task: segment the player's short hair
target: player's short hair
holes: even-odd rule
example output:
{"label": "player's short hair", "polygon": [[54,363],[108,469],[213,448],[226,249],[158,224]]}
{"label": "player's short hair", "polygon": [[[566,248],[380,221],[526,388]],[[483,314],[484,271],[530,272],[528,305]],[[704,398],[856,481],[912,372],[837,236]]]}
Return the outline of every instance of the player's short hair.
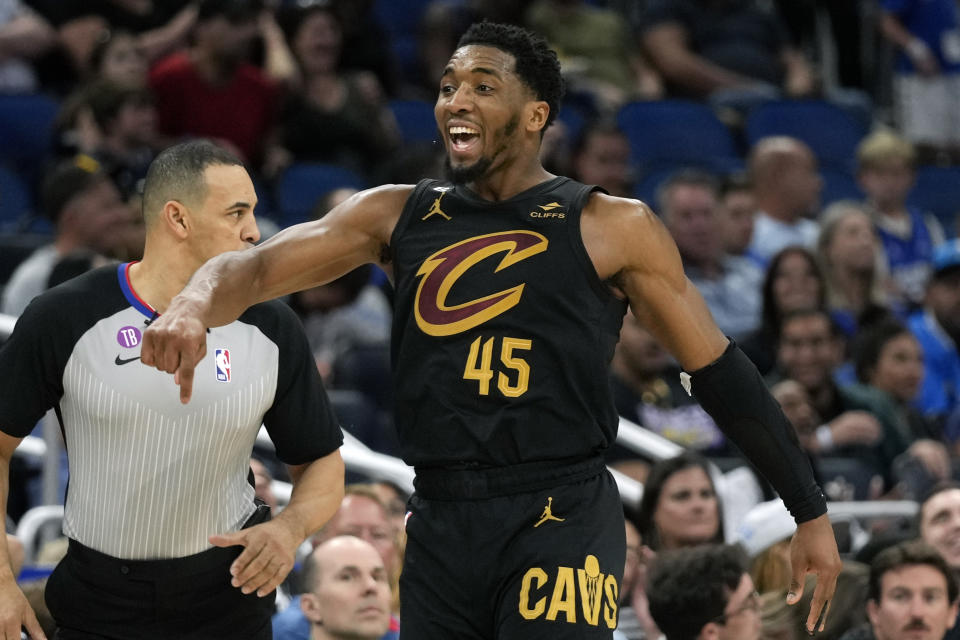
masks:
{"label": "player's short hair", "polygon": [[688,549],[661,552],[653,563],[648,580],[649,613],[668,640],[695,640],[707,623],[722,618],[731,594],[736,590],[747,571],[747,560],[744,552],[739,546],[727,545],[707,545]]}
{"label": "player's short hair", "polygon": [[542,133],[556,119],[564,92],[564,85],[559,61],[556,52],[551,49],[544,38],[533,32],[514,25],[481,22],[472,24],[458,41],[457,48],[473,44],[494,47],[512,55],[515,60],[515,72],[533,92],[538,100],[545,101],[549,107],[549,113]]}
{"label": "player's short hair", "polygon": [[243,166],[242,161],[230,152],[205,139],[196,139],[169,147],[158,154],[149,167],[144,184],[142,207],[145,222],[149,226],[168,201],[177,201],[190,206],[197,206],[206,198],[207,186],[204,173],[207,167],[216,165]]}
{"label": "player's short hair", "polygon": [[883,576],[890,571],[894,571],[906,566],[927,565],[939,571],[945,578],[948,598],[950,603],[956,602],[960,591],[956,577],[940,553],[930,545],[920,540],[913,540],[900,543],[883,550],[875,556],[871,563],[868,590],[868,598],[879,604],[882,595],[881,584]]}
{"label": "player's short hair", "polygon": [[914,168],[917,162],[916,151],[912,143],[900,136],[890,131],[880,130],[869,135],[860,142],[856,152],[858,167],[861,171],[879,168],[892,161],[903,161],[909,168]]}

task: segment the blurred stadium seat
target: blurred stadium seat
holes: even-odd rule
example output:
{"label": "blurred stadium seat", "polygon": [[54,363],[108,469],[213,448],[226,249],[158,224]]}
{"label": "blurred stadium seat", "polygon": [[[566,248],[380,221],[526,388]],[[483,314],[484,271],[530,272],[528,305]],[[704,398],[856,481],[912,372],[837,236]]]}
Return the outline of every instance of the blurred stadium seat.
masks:
{"label": "blurred stadium seat", "polygon": [[29,95],[0,95],[0,162],[12,166],[17,166],[22,174],[31,179],[38,177],[43,164],[51,150],[53,125],[60,106],[53,98],[40,94]]}
{"label": "blurred stadium seat", "polygon": [[393,100],[389,102],[389,107],[396,120],[404,143],[408,144],[423,143],[431,143],[438,139],[438,134],[436,122],[434,115],[434,104],[419,100]]}
{"label": "blurred stadium seat", "polygon": [[946,167],[924,166],[917,169],[916,183],[908,198],[908,202],[918,207],[922,210],[933,214],[939,219],[945,230],[948,237],[955,237],[957,233],[957,214],[960,210],[960,167]]}
{"label": "blurred stadium seat", "polygon": [[719,173],[727,173],[743,168],[743,161],[739,154],[732,134],[708,106],[698,103],[679,100],[666,100],[653,102],[631,102],[622,107],[617,116],[617,123],[629,139],[634,163],[643,170],[665,165],[678,166],[688,164],[702,166],[706,165]]}
{"label": "blurred stadium seat", "polygon": [[851,200],[862,201],[865,197],[855,178],[849,171],[831,166],[820,166],[820,174],[823,180],[823,190],[821,196],[821,201],[823,208],[839,200]]}
{"label": "blurred stadium seat", "polygon": [[822,165],[852,171],[857,145],[867,133],[866,127],[838,106],[819,100],[783,100],[768,102],[754,109],[747,118],[745,125],[747,141],[750,146],[766,136],[785,135],[799,139],[808,144]]}
{"label": "blurred stadium seat", "polygon": [[16,173],[0,165],[0,231],[7,232],[19,230],[24,221],[33,213],[33,205],[30,190],[26,182]]}
{"label": "blurred stadium seat", "polygon": [[336,165],[320,164],[293,164],[283,172],[275,188],[276,220],[284,227],[311,219],[313,210],[320,198],[336,188],[347,187],[361,189],[366,186],[363,178],[351,171]]}

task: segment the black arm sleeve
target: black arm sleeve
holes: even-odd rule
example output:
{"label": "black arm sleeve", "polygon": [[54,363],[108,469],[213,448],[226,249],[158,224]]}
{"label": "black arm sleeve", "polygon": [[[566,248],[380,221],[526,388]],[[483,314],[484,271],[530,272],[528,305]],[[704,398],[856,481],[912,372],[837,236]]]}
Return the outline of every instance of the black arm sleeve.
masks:
{"label": "black arm sleeve", "polygon": [[826,500],[815,480],[809,460],[800,448],[795,431],[770,393],[756,368],[732,340],[723,355],[711,364],[691,374],[692,393],[723,431],[745,454],[777,491],[797,523],[808,521],[826,513]]}

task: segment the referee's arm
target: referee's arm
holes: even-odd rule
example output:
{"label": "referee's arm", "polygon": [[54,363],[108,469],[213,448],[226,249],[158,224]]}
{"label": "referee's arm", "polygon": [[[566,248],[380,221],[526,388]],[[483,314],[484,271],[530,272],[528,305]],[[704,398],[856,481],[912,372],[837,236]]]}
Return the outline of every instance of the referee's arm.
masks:
{"label": "referee's arm", "polygon": [[344,465],[338,449],[308,464],[289,466],[294,485],[290,501],[277,517],[272,520],[228,534],[211,536],[210,543],[222,547],[241,545],[246,548],[231,565],[232,584],[246,594],[255,592],[261,597],[268,595],[282,582],[293,567],[296,550],[305,539],[320,528],[339,509],[344,493]]}
{"label": "referee's arm", "polygon": [[[31,638],[47,640],[31,607],[16,582],[16,577],[13,573],[5,535],[0,537],[0,637],[7,639],[20,639],[21,627],[25,627]],[[14,437],[0,431],[0,512],[6,513],[9,482],[10,461],[16,448],[22,439]]]}

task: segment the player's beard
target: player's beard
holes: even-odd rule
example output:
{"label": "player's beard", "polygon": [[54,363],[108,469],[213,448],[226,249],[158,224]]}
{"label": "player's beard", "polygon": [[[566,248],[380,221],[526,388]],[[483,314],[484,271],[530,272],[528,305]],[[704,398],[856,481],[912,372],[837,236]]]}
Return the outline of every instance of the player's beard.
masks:
{"label": "player's beard", "polygon": [[446,179],[455,184],[464,185],[477,181],[485,175],[494,163],[495,158],[507,149],[509,142],[519,125],[519,118],[515,116],[497,133],[497,137],[502,143],[492,156],[483,156],[469,166],[453,166],[449,153],[445,156],[444,168]]}
{"label": "player's beard", "polygon": [[445,159],[445,164],[444,169],[447,180],[455,184],[464,185],[475,181],[485,175],[492,164],[492,159],[488,157],[482,157],[471,165],[454,167],[448,154]]}

